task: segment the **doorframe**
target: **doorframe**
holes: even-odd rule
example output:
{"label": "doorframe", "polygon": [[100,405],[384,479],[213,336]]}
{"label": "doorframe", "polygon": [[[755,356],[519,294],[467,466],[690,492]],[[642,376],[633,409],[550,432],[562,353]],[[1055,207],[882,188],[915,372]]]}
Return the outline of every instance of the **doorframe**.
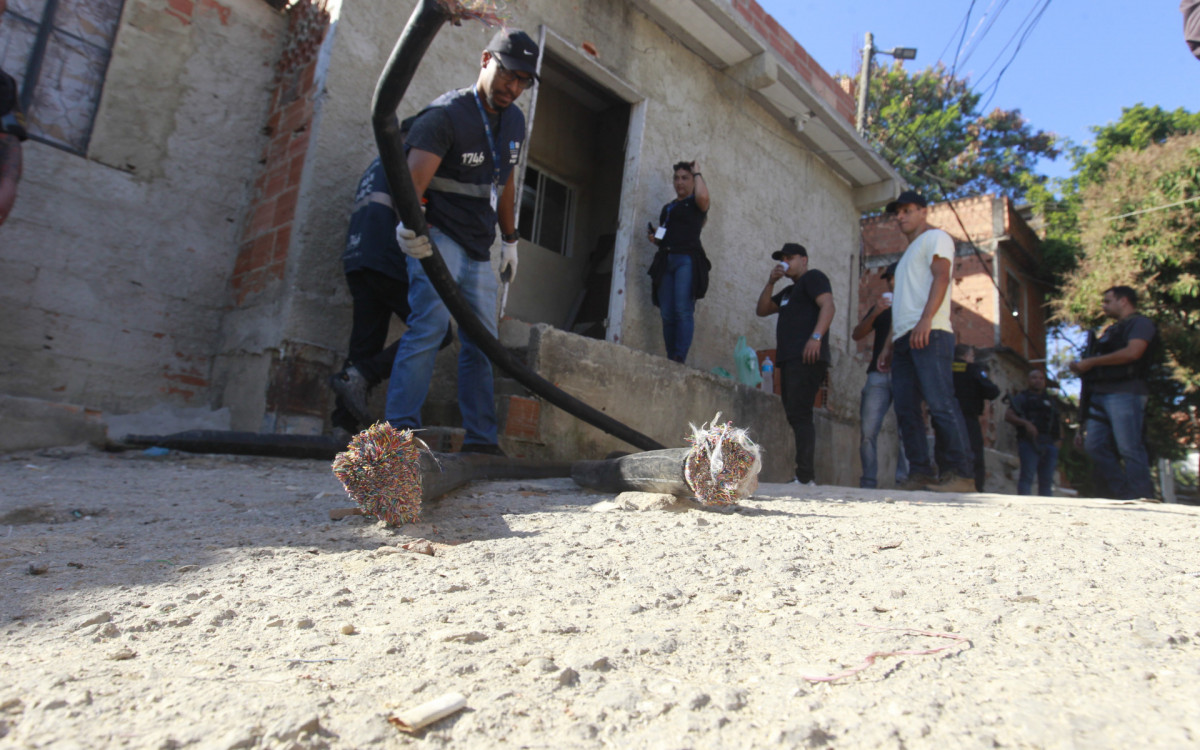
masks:
{"label": "doorframe", "polygon": [[[538,30],[539,56],[537,67],[540,76],[546,49],[550,50],[567,64],[630,107],[629,122],[626,136],[614,254],[605,339],[615,343],[621,343],[627,285],[627,276],[637,218],[636,196],[639,183],[641,155],[648,103],[647,97],[588,54],[546,25],[540,24]],[[531,140],[538,101],[536,86],[527,117],[526,144]],[[528,145],[522,152],[517,183],[518,197],[523,186],[529,151]]]}

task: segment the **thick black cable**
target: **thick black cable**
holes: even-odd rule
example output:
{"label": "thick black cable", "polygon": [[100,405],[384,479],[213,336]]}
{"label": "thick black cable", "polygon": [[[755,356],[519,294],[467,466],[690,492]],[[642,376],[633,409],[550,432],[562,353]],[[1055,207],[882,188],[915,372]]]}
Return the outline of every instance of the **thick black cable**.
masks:
{"label": "thick black cable", "polygon": [[[377,83],[372,104],[372,125],[397,215],[404,225],[423,236],[428,236],[428,230],[407,162],[402,134],[396,112],[421,61],[444,22],[456,20],[438,0],[421,0],[404,28]],[[642,450],[660,450],[664,446],[563,391],[516,359],[486,328],[463,297],[431,237],[433,253],[420,261],[425,272],[459,326],[499,368],[545,400],[578,418]]]}

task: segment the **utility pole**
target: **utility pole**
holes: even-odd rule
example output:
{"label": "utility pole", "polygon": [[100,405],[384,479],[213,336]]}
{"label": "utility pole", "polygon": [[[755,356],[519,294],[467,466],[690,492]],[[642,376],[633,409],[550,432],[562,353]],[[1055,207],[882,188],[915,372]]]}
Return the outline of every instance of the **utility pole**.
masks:
{"label": "utility pole", "polygon": [[866,32],[864,46],[862,52],[862,58],[857,96],[856,130],[861,135],[865,133],[867,104],[869,97],[869,86],[874,49],[872,32]]}
{"label": "utility pole", "polygon": [[901,60],[915,59],[917,48],[898,47],[888,50],[882,50],[874,48],[874,38],[872,32],[866,32],[862,55],[862,61],[857,96],[856,130],[861,135],[865,135],[867,109],[869,98],[869,87],[874,53],[885,54]]}

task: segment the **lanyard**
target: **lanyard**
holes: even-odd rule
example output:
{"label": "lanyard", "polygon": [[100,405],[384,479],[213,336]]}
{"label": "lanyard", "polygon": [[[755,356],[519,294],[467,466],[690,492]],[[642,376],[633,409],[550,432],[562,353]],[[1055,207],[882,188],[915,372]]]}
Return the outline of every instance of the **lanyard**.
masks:
{"label": "lanyard", "polygon": [[493,180],[492,178],[493,191],[497,190],[499,186],[501,169],[500,164],[500,151],[499,146],[496,141],[485,110],[478,94],[478,90],[476,87],[473,91],[478,110],[481,115],[487,138],[492,153],[493,163]]}

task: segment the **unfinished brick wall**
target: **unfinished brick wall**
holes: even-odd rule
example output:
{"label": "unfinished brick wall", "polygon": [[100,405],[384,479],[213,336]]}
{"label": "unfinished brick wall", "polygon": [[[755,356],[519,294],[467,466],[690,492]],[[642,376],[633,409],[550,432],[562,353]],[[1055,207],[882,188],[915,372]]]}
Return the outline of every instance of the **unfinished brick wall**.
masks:
{"label": "unfinished brick wall", "polygon": [[779,23],[754,0],[733,0],[732,5],[769,44],[806,80],[813,86],[814,91],[832,107],[835,111],[849,122],[854,123],[856,115],[856,105],[854,100],[806,51]]}
{"label": "unfinished brick wall", "polygon": [[266,133],[271,138],[263,150],[260,173],[254,184],[254,194],[231,280],[236,306],[242,306],[254,295],[283,278],[309,140],[317,88],[314,82],[319,48],[329,27],[330,17],[322,0],[301,0],[289,9],[288,38],[276,67],[276,86],[272,95]]}

